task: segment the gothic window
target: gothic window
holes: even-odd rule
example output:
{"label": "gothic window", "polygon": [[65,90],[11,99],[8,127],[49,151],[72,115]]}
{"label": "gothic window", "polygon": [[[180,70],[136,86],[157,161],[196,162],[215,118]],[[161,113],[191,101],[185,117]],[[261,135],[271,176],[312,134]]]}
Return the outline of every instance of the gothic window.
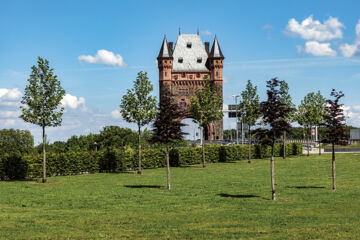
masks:
{"label": "gothic window", "polygon": [[202,58],[200,57],[197,58],[197,63],[202,63]]}
{"label": "gothic window", "polygon": [[218,72],[216,72],[216,76],[218,76]]}
{"label": "gothic window", "polygon": [[196,74],[197,78],[200,78],[200,73],[198,73]]}
{"label": "gothic window", "polygon": [[185,73],[182,73],[182,77],[185,78]]}
{"label": "gothic window", "polygon": [[187,48],[191,48],[192,47],[192,43],[191,42],[187,42]]}
{"label": "gothic window", "polygon": [[180,107],[186,107],[187,103],[186,105],[185,99],[181,99],[181,102],[179,104]]}
{"label": "gothic window", "polygon": [[167,64],[167,61],[165,59],[165,64]]}
{"label": "gothic window", "polygon": [[178,63],[183,63],[183,58],[181,57],[179,58],[178,59]]}

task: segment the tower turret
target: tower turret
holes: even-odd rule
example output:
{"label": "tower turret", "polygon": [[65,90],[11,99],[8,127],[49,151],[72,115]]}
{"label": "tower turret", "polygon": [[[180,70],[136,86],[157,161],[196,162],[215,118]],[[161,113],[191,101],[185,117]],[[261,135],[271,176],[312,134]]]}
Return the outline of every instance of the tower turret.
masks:
{"label": "tower turret", "polygon": [[209,66],[211,74],[211,79],[213,80],[215,84],[222,84],[223,76],[223,63],[224,57],[221,50],[220,46],[216,37],[215,35],[215,37],[210,54],[209,55]]}
{"label": "tower turret", "polygon": [[159,71],[159,77],[160,85],[163,84],[171,84],[171,76],[173,60],[172,54],[173,50],[172,47],[172,43],[168,44],[167,40],[165,35],[159,54],[157,58]]}

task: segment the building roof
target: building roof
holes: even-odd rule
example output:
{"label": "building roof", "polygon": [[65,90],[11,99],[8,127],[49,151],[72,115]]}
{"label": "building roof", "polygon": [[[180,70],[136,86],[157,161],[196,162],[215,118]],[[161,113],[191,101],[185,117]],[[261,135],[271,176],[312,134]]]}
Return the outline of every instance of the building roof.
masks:
{"label": "building roof", "polygon": [[163,42],[159,53],[158,58],[168,58],[172,57],[171,54],[171,52],[169,50],[167,40],[165,35]]}
{"label": "building roof", "polygon": [[180,34],[178,37],[172,56],[173,56],[173,71],[210,71],[206,66],[207,58],[208,60],[208,55],[202,42],[199,35],[195,34]]}
{"label": "building roof", "polygon": [[211,51],[209,57],[212,58],[224,58],[224,56],[223,55],[217,39],[216,36],[215,37]]}

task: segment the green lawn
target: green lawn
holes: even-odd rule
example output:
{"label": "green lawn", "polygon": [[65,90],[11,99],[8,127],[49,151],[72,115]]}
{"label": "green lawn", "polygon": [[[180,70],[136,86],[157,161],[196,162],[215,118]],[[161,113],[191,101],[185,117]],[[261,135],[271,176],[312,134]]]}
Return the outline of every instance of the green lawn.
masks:
{"label": "green lawn", "polygon": [[324,239],[360,239],[360,154],[337,154],[337,191],[331,191],[331,154],[325,154],[321,156],[299,157],[275,160],[275,172],[278,201],[270,201],[271,195],[269,168],[269,160],[255,160],[250,165],[245,161],[230,163],[208,164],[207,170],[197,166],[185,168],[172,168],[172,191],[166,189],[166,169],[157,169],[145,170],[143,175],[139,176],[133,172],[125,174],[92,174],[49,178],[49,184],[40,184],[28,181],[0,182],[0,239],[180,239]]}

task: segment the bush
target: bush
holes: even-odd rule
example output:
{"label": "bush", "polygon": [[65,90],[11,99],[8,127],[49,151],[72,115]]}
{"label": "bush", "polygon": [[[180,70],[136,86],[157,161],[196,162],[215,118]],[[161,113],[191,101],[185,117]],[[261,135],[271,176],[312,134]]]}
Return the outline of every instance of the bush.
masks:
{"label": "bush", "polygon": [[3,180],[7,179],[12,180],[16,180],[25,179],[27,175],[28,169],[28,165],[27,163],[19,152],[9,154],[5,153],[1,158],[2,160],[0,161],[2,166],[0,166],[0,174],[1,174],[0,178]]}
{"label": "bush", "polygon": [[170,165],[176,167],[183,166],[187,166],[196,164],[200,164],[202,161],[202,151],[200,147],[194,147],[192,148],[180,148],[172,149],[170,152]]}

